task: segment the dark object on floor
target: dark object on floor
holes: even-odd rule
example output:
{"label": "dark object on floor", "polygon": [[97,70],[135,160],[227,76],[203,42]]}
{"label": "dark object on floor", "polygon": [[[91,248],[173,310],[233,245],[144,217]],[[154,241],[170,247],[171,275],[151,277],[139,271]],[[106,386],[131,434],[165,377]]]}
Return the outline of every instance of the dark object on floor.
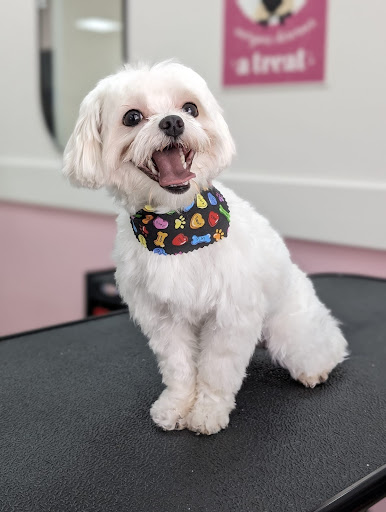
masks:
{"label": "dark object on floor", "polygon": [[[213,512],[311,512],[333,496],[386,463],[386,342],[386,281],[346,276],[322,276],[312,278],[320,297],[343,323],[343,330],[349,341],[352,356],[335,370],[326,384],[309,390],[291,379],[286,371],[271,364],[266,351],[258,349],[250,365],[247,378],[237,398],[237,408],[232,414],[229,429],[210,437],[196,436],[189,431],[163,433],[152,424],[148,410],[162,388],[155,360],[138,329],[130,322],[126,312],[7,338],[0,343],[0,510],[23,512],[73,512],[77,511],[98,512],[168,512],[172,511]],[[362,492],[354,495],[356,510],[365,505]]]}
{"label": "dark object on floor", "polygon": [[116,286],[114,277],[115,269],[109,269],[104,271],[88,272],[86,275],[86,316],[97,316],[123,309],[127,309],[126,305],[122,302]]}

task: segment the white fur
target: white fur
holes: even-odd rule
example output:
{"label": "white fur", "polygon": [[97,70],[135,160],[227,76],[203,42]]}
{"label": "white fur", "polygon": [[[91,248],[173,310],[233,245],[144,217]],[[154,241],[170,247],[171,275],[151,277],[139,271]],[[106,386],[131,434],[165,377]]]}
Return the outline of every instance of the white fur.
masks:
{"label": "white fur", "polygon": [[[115,254],[117,268],[116,277],[121,295],[128,304],[131,316],[139,324],[156,356],[166,388],[150,410],[156,424],[166,430],[188,428],[198,433],[213,434],[226,427],[248,364],[258,341],[264,338],[273,360],[288,370],[293,378],[310,387],[326,380],[330,371],[347,356],[347,344],[335,320],[316,296],[310,280],[293,264],[281,238],[251,206],[222,185],[214,183],[225,196],[231,213],[229,235],[220,242],[182,255],[159,256],[145,249],[134,236],[129,216],[148,203],[157,208],[169,210],[181,208],[191,203],[198,190],[209,185],[222,169],[229,165],[234,151],[234,145],[220,108],[201,77],[190,69],[174,62],[165,62],[152,67],[127,68],[101,81],[82,103],[79,120],[66,149],[64,173],[77,185],[92,187],[106,186],[122,207],[117,221],[118,227]],[[186,125],[180,142],[197,151],[191,167],[196,176],[189,191],[179,195],[171,194],[137,168],[150,157],[154,150],[165,147],[169,142],[157,125],[168,114],[179,114]],[[134,107],[144,113],[145,119],[137,127],[129,128],[122,124],[123,113]],[[200,116],[193,118],[180,109],[189,100],[198,106]]]}

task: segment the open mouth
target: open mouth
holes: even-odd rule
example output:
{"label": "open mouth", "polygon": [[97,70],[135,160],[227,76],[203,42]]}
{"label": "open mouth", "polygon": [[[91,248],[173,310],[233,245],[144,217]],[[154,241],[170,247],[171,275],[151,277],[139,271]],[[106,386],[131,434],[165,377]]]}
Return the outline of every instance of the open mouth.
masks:
{"label": "open mouth", "polygon": [[176,194],[182,194],[190,188],[190,179],[194,178],[195,174],[190,171],[195,153],[192,149],[188,149],[178,144],[172,144],[159,151],[155,151],[145,164],[137,167],[153,180],[158,182],[161,187],[170,192]]}

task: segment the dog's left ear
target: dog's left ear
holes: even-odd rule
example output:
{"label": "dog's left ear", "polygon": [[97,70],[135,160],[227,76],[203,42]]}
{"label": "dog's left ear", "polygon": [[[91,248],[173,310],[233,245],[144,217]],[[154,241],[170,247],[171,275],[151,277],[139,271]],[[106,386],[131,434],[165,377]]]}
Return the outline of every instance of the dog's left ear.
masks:
{"label": "dog's left ear", "polygon": [[236,152],[235,145],[228,126],[223,116],[221,108],[217,104],[217,111],[215,119],[216,126],[219,133],[218,147],[217,152],[218,150],[219,165],[220,169],[224,169],[230,166],[232,159]]}
{"label": "dog's left ear", "polygon": [[104,185],[102,159],[102,147],[101,132],[102,124],[101,120],[102,116],[102,88],[99,83],[84,99],[81,105],[78,119],[74,130],[68,142],[64,151],[64,163],[63,172],[73,185],[90,188],[99,188]]}

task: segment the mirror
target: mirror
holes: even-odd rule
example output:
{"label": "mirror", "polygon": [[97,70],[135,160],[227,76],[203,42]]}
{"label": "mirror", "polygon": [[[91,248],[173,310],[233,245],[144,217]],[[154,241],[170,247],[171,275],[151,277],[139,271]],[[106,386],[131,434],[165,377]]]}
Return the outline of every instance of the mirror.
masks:
{"label": "mirror", "polygon": [[111,73],[116,72],[126,59],[126,38],[125,34],[126,0],[46,0],[38,0],[39,18],[40,87],[42,108],[47,127],[59,148],[63,149],[74,127],[81,101],[100,79]]}

